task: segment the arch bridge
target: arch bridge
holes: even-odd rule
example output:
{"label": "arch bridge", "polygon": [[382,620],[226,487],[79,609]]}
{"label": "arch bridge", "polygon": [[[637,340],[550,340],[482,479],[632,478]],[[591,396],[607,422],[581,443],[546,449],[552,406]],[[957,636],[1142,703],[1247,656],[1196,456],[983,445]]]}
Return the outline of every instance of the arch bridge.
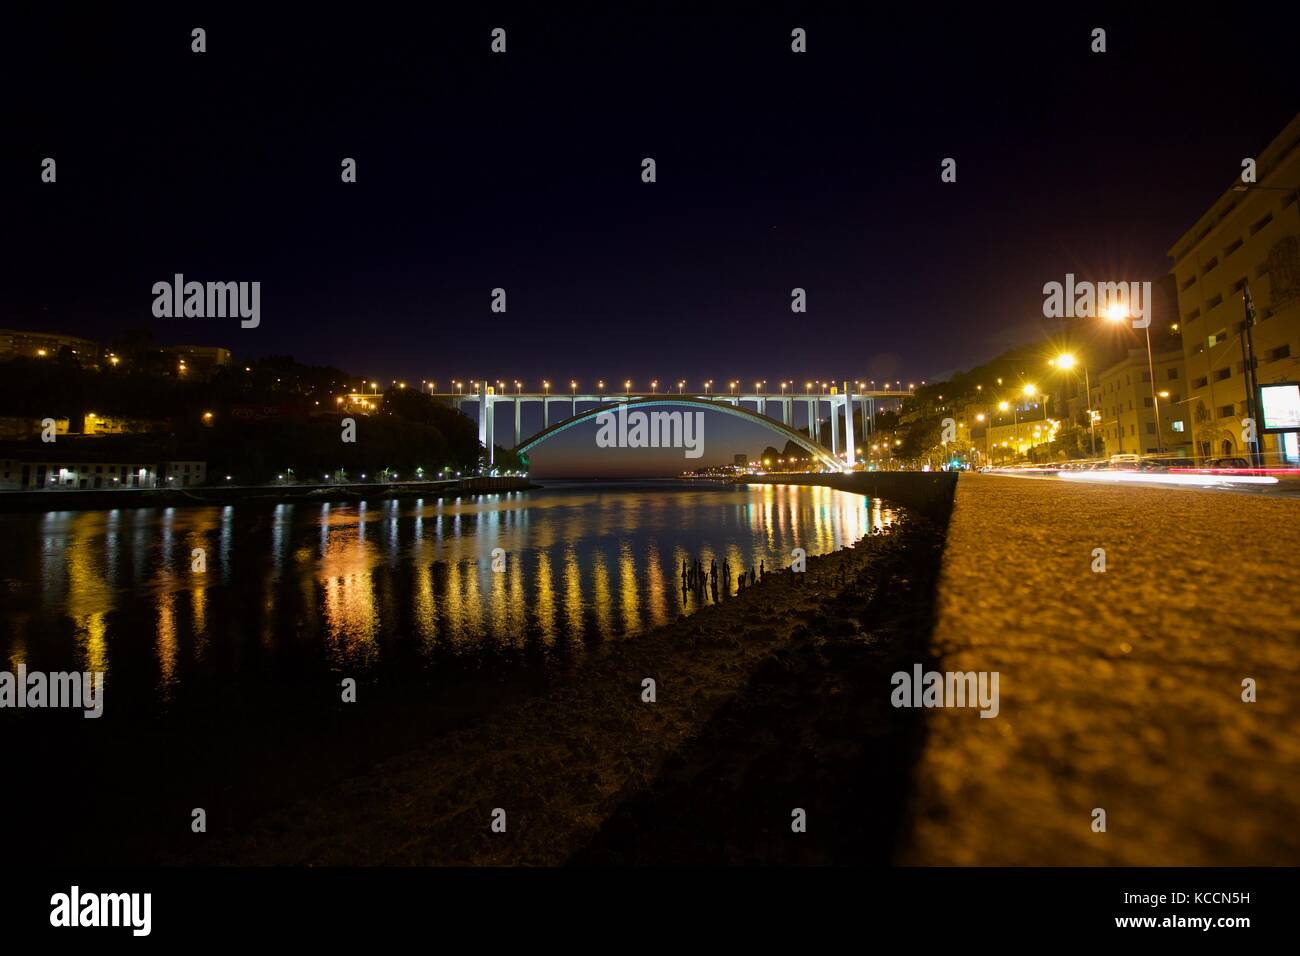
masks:
{"label": "arch bridge", "polygon": [[[897,390],[852,391],[845,382],[844,387],[816,392],[679,393],[663,392],[584,393],[556,394],[548,392],[498,392],[490,387],[481,387],[474,394],[448,393],[434,395],[463,410],[466,405],[478,406],[479,438],[493,464],[496,441],[496,407],[505,402],[514,407],[513,449],[522,455],[557,434],[621,407],[628,411],[639,408],[670,407],[719,411],[760,425],[805,449],[828,468],[846,471],[854,462],[855,443],[852,431],[854,409],[861,415],[861,444],[866,444],[874,428],[877,401],[900,401],[906,394]],[[541,403],[543,429],[525,438],[523,433],[522,410],[526,403]],[[795,428],[795,403],[801,403],[806,411],[808,435]],[[830,413],[823,421],[823,408]]]}

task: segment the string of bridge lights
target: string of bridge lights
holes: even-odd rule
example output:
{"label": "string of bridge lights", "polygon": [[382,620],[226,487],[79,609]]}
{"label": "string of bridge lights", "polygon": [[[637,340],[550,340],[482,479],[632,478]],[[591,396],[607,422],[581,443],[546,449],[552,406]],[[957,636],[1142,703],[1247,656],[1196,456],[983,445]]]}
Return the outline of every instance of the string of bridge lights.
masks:
{"label": "string of bridge lights", "polygon": [[[420,390],[433,394],[478,394],[485,387],[500,395],[509,394],[512,386],[515,394],[524,394],[525,383],[521,381],[452,380],[446,384],[453,391],[438,393],[436,380],[421,379]],[[883,381],[878,390],[876,380],[854,381],[858,391],[872,390],[893,391],[901,395],[914,391],[918,384],[908,383],[905,390],[902,381]],[[742,380],[733,380],[723,383],[710,379],[702,383],[703,394],[734,395],[742,385]],[[665,382],[656,379],[649,382],[651,394],[674,394],[686,394],[687,381]],[[803,382],[803,395],[828,394],[838,387],[835,381],[818,381]],[[796,395],[801,394],[795,381],[776,382],[780,395]],[[595,383],[598,393],[617,392],[618,383],[600,379]],[[755,393],[778,394],[766,391],[769,383],[766,379],[753,382]],[[542,380],[540,394],[551,395],[553,387],[561,388],[550,380]],[[362,385],[358,391],[363,392],[368,389],[375,394],[379,393],[379,383],[373,381]],[[622,382],[622,392],[630,394],[633,390],[633,380],[627,379]],[[570,380],[567,385],[571,394],[577,394],[580,384],[577,380]],[[392,380],[391,386],[400,390],[408,388],[406,381]],[[919,385],[923,386],[927,383],[923,379]],[[813,393],[814,385],[820,391]],[[553,394],[562,395],[562,390]]]}

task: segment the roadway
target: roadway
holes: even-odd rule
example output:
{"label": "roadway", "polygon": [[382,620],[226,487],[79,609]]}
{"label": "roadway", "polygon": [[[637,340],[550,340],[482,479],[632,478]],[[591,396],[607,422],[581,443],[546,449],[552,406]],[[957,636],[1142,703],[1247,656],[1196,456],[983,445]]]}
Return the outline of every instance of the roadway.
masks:
{"label": "roadway", "polygon": [[1060,470],[1052,467],[992,469],[984,474],[1007,477],[1040,480],[1054,480],[1084,484],[1159,487],[1177,491],[1229,491],[1289,497],[1300,497],[1300,469],[1264,469],[1257,471],[1249,469],[1173,469],[1166,471],[1143,471],[1124,469],[1085,471]]}
{"label": "roadway", "polygon": [[[928,710],[927,737],[917,767],[914,825],[906,861],[923,864],[1044,865],[1293,865],[1300,856],[1300,707],[1300,505],[1290,496],[1104,482],[1080,482],[1039,474],[1031,480],[995,474],[961,475],[943,559],[933,645],[939,670],[1000,672],[1000,714],[989,720],[966,708]],[[1243,702],[1243,679],[1256,681],[1257,703]],[[1094,810],[1106,810],[1106,832],[1093,831]],[[1104,550],[1105,571],[1096,570],[1098,549]]]}

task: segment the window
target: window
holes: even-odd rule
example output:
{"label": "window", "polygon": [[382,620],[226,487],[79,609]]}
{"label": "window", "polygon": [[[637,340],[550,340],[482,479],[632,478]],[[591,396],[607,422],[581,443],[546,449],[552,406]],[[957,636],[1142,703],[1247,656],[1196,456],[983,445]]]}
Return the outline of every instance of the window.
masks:
{"label": "window", "polygon": [[1141,381],[1145,383],[1150,383],[1151,379],[1149,370],[1143,370],[1141,373]]}
{"label": "window", "polygon": [[1146,434],[1155,434],[1156,432],[1155,424],[1152,422],[1147,422],[1145,425]]}
{"label": "window", "polygon": [[1227,247],[1224,254],[1225,259],[1239,249],[1243,244],[1243,240],[1239,237]]}
{"label": "window", "polygon": [[1291,355],[1290,345],[1286,344],[1272,350],[1269,354],[1269,361],[1276,361],[1287,358]]}
{"label": "window", "polygon": [[1273,219],[1272,213],[1269,213],[1255,223],[1250,226],[1250,235],[1253,236],[1268,225]]}
{"label": "window", "polygon": [[1231,377],[1231,370],[1228,368],[1222,368],[1215,371],[1215,381],[1221,381],[1226,380]]}
{"label": "window", "polygon": [[1180,285],[1180,291],[1186,291],[1194,285],[1196,281],[1196,277],[1194,273]]}
{"label": "window", "polygon": [[1202,275],[1207,274],[1218,265],[1218,261],[1217,257],[1213,257],[1202,267]]}
{"label": "window", "polygon": [[1144,407],[1148,408],[1152,407],[1153,403],[1152,397],[1144,397],[1143,402]]}
{"label": "window", "polygon": [[1207,304],[1208,308],[1211,309],[1215,308],[1222,303],[1222,295],[1220,294],[1210,299]]}
{"label": "window", "polygon": [[1218,418],[1230,418],[1234,416],[1234,406],[1230,404],[1218,408]]}
{"label": "window", "polygon": [[1199,307],[1198,309],[1194,309],[1184,317],[1185,322],[1190,322],[1200,317],[1200,312]]}
{"label": "window", "polygon": [[1221,343],[1227,339],[1227,329],[1220,329],[1219,331],[1207,337],[1206,343],[1206,347],[1212,348]]}
{"label": "window", "polygon": [[1203,388],[1208,386],[1208,378],[1203,376],[1197,378],[1194,382],[1194,388]]}
{"label": "window", "polygon": [[1231,291],[1234,292],[1240,292],[1245,288],[1247,280],[1244,276],[1232,284]]}
{"label": "window", "polygon": [[1270,272],[1269,263],[1266,261],[1258,265],[1255,271],[1255,276],[1257,279],[1266,275]]}
{"label": "window", "polygon": [[1183,433],[1185,430],[1185,423],[1181,420],[1176,420],[1171,423],[1171,430],[1178,433]]}
{"label": "window", "polygon": [[1167,371],[1167,380],[1173,381],[1178,379],[1179,376],[1177,367],[1170,367]]}

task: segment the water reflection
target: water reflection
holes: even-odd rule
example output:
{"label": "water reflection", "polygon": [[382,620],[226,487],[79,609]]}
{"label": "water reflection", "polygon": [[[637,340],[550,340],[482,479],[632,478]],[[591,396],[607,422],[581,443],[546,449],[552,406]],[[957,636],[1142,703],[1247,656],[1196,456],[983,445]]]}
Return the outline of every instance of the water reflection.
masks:
{"label": "water reflection", "polygon": [[[730,563],[734,579],[743,569],[787,567],[792,547],[821,554],[892,524],[895,514],[879,501],[821,487],[664,484],[660,486],[559,486],[542,491],[441,500],[379,501],[350,504],[242,506],[0,516],[9,546],[0,553],[0,573],[15,603],[0,632],[0,659],[52,669],[100,670],[154,703],[168,703],[204,687],[230,688],[241,675],[277,680],[322,674],[366,674],[388,666],[399,676],[429,672],[452,660],[479,662],[524,653],[529,660],[582,652],[594,642],[627,638],[697,609],[697,597],[679,588],[682,562]],[[494,548],[504,549],[504,570],[493,570]],[[191,566],[197,551],[205,553],[205,569]]]}

